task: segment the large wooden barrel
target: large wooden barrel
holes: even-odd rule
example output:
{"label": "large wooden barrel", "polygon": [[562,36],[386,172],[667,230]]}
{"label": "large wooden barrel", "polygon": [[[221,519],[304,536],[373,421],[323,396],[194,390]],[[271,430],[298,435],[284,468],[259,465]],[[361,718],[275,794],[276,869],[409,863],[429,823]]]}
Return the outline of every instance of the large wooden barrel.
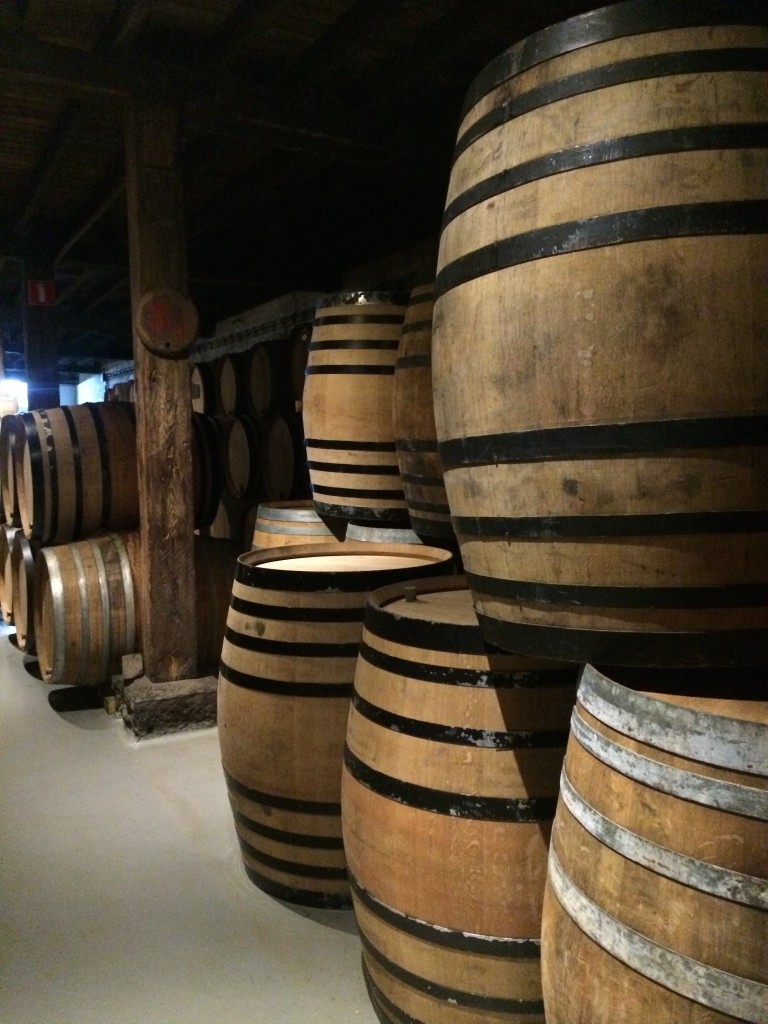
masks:
{"label": "large wooden barrel", "polygon": [[343,834],[356,914],[363,945],[363,965],[373,1004],[382,1022],[418,1021],[422,1024],[462,1024],[466,1021],[544,1021],[540,971],[540,920],[546,873],[548,842],[576,687],[576,666],[512,655],[487,654],[464,578],[459,576],[388,586],[369,595],[347,732],[341,799]]}
{"label": "large wooden barrel", "polygon": [[[141,650],[140,621],[135,582],[142,572],[138,532],[106,534],[72,543],[42,548],[36,556],[33,609],[34,632],[42,679],[58,684],[99,685],[121,670],[122,655]],[[194,540],[197,654],[200,671],[217,669],[239,546],[226,541],[197,536]]]}
{"label": "large wooden barrel", "polygon": [[737,1020],[765,1024],[768,1018],[768,702],[651,693],[625,687],[588,666],[584,669],[572,722],[552,838],[542,928],[542,972],[548,1024],[587,1020],[594,1024],[635,1024],[638,1020],[715,1024]]}
{"label": "large wooden barrel", "polygon": [[7,414],[0,421],[0,498],[4,521],[13,525],[19,525],[20,521],[16,483],[17,449],[20,443],[19,439],[23,425],[19,415]]}
{"label": "large wooden barrel", "polygon": [[427,546],[364,545],[337,543],[247,552],[238,559],[221,658],[218,700],[218,724],[222,761],[246,874],[264,891],[293,903],[336,908],[349,904],[349,889],[341,834],[340,787],[344,741],[350,697],[368,592],[387,583],[447,571],[451,566],[451,553]]}
{"label": "large wooden barrel", "polygon": [[456,544],[438,450],[433,398],[431,358],[432,319],[434,302],[432,285],[421,285],[412,290],[404,320],[395,368],[393,400],[393,423],[398,460],[411,527],[426,542],[437,542],[437,538]]}
{"label": "large wooden barrel", "polygon": [[259,504],[252,539],[252,549],[256,550],[291,545],[306,545],[324,543],[335,543],[336,539],[319,517],[311,500],[300,500],[263,502]]}
{"label": "large wooden barrel", "polygon": [[768,254],[768,5],[748,1],[675,3],[629,0],[553,25],[505,52],[482,72],[468,92],[455,150],[440,243],[433,328],[433,377],[438,440],[453,523],[486,640],[506,649],[599,664],[663,666],[763,664],[768,634],[768,361],[756,357],[768,332],[768,291],[763,276]]}
{"label": "large wooden barrel", "polygon": [[30,540],[45,544],[58,544],[106,530],[124,530],[136,525],[138,514],[135,419],[133,404],[123,402],[108,402],[59,407],[20,414],[23,432],[16,479],[21,525]]}
{"label": "large wooden barrel", "polygon": [[303,401],[303,419],[309,472],[315,506],[321,516],[342,519],[409,522],[395,446],[392,415],[394,370],[407,296],[394,293],[353,292],[330,297],[319,307],[313,324]]}
{"label": "large wooden barrel", "polygon": [[12,617],[15,628],[17,645],[22,652],[33,655],[36,651],[34,623],[35,553],[30,541],[19,528],[14,536],[6,564],[6,570],[10,577],[8,594],[12,607]]}

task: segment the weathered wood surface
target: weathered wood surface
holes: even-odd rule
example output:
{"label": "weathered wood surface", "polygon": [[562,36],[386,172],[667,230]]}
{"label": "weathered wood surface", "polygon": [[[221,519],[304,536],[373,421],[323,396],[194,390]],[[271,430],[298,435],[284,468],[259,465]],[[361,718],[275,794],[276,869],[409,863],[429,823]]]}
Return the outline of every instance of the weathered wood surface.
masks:
{"label": "weathered wood surface", "polygon": [[[193,513],[190,404],[190,370],[187,358],[162,358],[147,349],[134,330],[134,354],[136,389],[137,445],[142,572],[139,599],[146,674],[153,682],[194,677],[197,673],[193,539]],[[179,111],[137,100],[128,109],[126,131],[127,186],[132,302],[134,310],[147,292],[164,289],[186,292],[186,273],[182,191],[177,157]]]}

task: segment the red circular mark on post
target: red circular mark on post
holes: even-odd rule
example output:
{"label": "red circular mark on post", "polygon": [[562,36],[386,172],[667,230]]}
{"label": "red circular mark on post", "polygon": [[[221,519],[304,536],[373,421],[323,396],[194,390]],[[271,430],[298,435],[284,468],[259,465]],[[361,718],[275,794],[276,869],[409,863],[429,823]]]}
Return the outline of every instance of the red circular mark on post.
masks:
{"label": "red circular mark on post", "polygon": [[198,337],[198,315],[195,307],[189,298],[171,289],[164,289],[145,293],[139,301],[136,318],[136,328],[140,339],[146,348],[157,355],[171,357],[183,355]]}

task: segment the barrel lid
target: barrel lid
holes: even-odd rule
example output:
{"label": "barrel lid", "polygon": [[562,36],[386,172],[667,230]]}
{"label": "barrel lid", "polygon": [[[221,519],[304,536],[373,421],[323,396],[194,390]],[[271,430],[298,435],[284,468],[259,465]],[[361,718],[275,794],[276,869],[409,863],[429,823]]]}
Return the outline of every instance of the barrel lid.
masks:
{"label": "barrel lid", "polygon": [[441,578],[428,578],[398,583],[378,589],[370,595],[369,604],[383,613],[419,622],[433,622],[475,630],[479,628],[472,600],[472,594],[463,575]]}

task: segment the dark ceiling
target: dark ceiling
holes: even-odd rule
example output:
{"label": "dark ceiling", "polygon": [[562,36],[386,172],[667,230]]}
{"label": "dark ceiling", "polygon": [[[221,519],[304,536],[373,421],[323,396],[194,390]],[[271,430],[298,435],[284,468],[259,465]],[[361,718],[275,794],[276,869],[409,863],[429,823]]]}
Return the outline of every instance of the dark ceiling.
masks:
{"label": "dark ceiling", "polygon": [[158,92],[183,109],[183,167],[190,294],[198,308],[204,337],[223,319],[293,290],[331,291],[339,287],[345,269],[438,235],[460,107],[470,81],[493,57],[531,32],[600,4],[583,0],[0,0],[0,329],[7,375],[24,372],[21,296],[24,277],[56,276],[59,368],[62,381],[98,371],[106,360],[131,358],[127,228],[124,177],[124,114],[129,97],[141,91]]}

